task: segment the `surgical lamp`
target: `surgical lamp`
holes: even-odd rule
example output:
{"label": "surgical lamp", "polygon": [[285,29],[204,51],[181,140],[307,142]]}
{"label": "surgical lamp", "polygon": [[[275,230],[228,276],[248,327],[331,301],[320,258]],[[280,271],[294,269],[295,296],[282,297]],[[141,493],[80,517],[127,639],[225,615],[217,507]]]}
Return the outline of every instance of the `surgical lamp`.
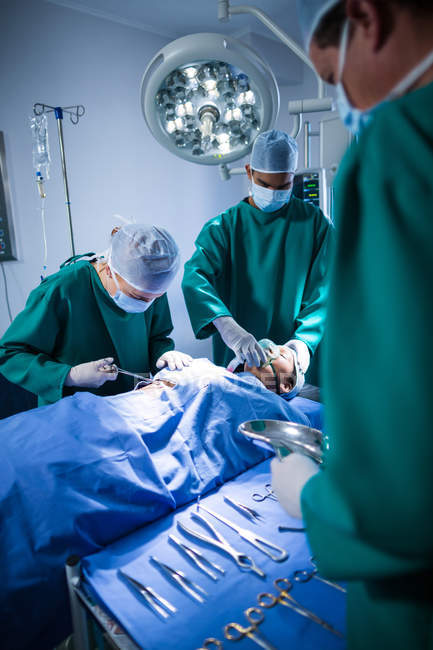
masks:
{"label": "surgical lamp", "polygon": [[160,144],[176,155],[188,161],[209,165],[225,164],[243,157],[249,152],[257,135],[273,127],[279,108],[279,90],[273,73],[270,68],[253,49],[229,36],[212,33],[198,33],[179,38],[161,49],[153,58],[144,72],[141,87],[141,104],[146,123],[153,135]]}

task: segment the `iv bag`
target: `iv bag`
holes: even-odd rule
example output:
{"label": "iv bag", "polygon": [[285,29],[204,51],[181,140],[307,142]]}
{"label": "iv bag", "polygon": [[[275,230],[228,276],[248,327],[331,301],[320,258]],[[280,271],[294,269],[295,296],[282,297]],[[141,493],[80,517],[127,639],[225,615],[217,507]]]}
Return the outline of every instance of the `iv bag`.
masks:
{"label": "iv bag", "polygon": [[49,149],[47,117],[46,114],[30,117],[30,127],[32,132],[33,148],[33,166],[35,170],[40,172],[44,179],[49,179],[49,170],[51,161]]}

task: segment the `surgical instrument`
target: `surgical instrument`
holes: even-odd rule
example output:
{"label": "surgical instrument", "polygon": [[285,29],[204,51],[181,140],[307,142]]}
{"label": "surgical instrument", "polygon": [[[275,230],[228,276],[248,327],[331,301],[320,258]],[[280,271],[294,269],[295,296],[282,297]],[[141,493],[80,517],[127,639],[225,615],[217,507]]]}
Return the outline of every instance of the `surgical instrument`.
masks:
{"label": "surgical instrument", "polygon": [[255,510],[239,502],[234,500],[229,497],[224,495],[224,500],[227,502],[249,519],[252,521],[257,521],[262,519],[262,515],[261,515]]}
{"label": "surgical instrument", "polygon": [[178,522],[178,526],[181,530],[190,535],[207,543],[216,547],[225,552],[232,557],[240,568],[252,571],[261,577],[266,577],[266,574],[255,563],[252,557],[238,551],[232,546],[229,543],[215,528],[204,516],[198,513],[191,513],[191,517],[197,519],[211,531],[213,535],[213,538],[208,536],[191,529],[190,529],[180,522]]}
{"label": "surgical instrument", "polygon": [[176,570],[159,560],[154,555],[149,558],[156,564],[157,564],[164,574],[170,579],[175,582],[177,586],[196,600],[201,603],[204,603],[204,598],[196,591],[199,591],[205,595],[208,593],[201,587],[192,581],[180,570]]}
{"label": "surgical instrument", "polygon": [[165,619],[169,617],[169,612],[173,614],[177,612],[177,608],[173,606],[170,602],[159,595],[150,587],[144,585],[121,570],[119,570],[120,575],[143,597],[147,605],[155,612]]}
{"label": "surgical instrument", "polygon": [[219,649],[223,648],[223,646],[222,642],[217,639],[212,637],[213,638],[208,638],[203,642],[202,647],[197,650],[208,650],[212,647],[214,646],[214,647]]}
{"label": "surgical instrument", "polygon": [[270,483],[269,483],[265,485],[265,494],[261,494],[258,492],[253,493],[252,495],[252,499],[257,502],[261,502],[268,498],[276,501],[278,500],[274,492]]}
{"label": "surgical instrument", "polygon": [[182,542],[179,538],[174,535],[170,534],[169,536],[169,540],[176,544],[179,548],[183,550],[186,555],[194,562],[197,567],[214,580],[218,580],[217,575],[210,570],[205,564],[206,563],[219,572],[224,575],[225,571],[222,567],[208,559],[197,549],[188,546]]}
{"label": "surgical instrument", "polygon": [[306,528],[302,527],[293,527],[283,526],[279,525],[278,528],[279,532],[305,532],[306,530]]}
{"label": "surgical instrument", "polygon": [[108,364],[101,369],[100,368],[100,372],[112,373],[115,372],[129,376],[130,376],[148,384],[153,383],[153,379],[140,374],[130,372],[126,370],[121,369],[115,364]]}
{"label": "surgical instrument", "polygon": [[288,607],[297,613],[320,625],[325,629],[340,638],[344,638],[343,635],[330,624],[302,605],[291,596],[290,592],[293,586],[290,580],[286,578],[279,578],[274,581],[274,585],[280,593],[279,596],[265,592],[259,594],[257,598],[259,606],[265,608],[271,608],[278,604]]}
{"label": "surgical instrument", "polygon": [[224,634],[227,639],[231,641],[238,641],[245,637],[247,637],[257,644],[257,645],[266,650],[276,650],[275,646],[270,643],[257,633],[257,628],[264,620],[264,615],[261,609],[257,607],[249,607],[244,613],[250,625],[245,627],[238,623],[232,622],[228,624],[224,627]]}
{"label": "surgical instrument", "polygon": [[326,579],[322,577],[318,574],[318,570],[313,557],[311,556],[310,561],[313,565],[313,569],[296,570],[293,575],[293,579],[297,582],[304,583],[302,582],[307,582],[312,579],[315,579],[331,587],[344,593],[348,593],[347,592],[346,588],[335,582]]}
{"label": "surgical instrument", "polygon": [[[202,509],[206,512],[237,532],[240,537],[254,546],[273,560],[279,562],[286,560],[288,557],[287,551],[279,546],[247,529],[241,527],[197,502],[197,507]],[[272,554],[269,548],[273,549],[279,553],[279,555]]]}

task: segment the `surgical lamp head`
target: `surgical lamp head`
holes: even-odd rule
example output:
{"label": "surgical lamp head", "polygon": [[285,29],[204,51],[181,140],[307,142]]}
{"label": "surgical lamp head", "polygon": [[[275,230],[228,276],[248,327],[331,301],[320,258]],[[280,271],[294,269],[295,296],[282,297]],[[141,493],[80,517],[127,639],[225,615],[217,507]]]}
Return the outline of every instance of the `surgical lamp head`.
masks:
{"label": "surgical lamp head", "polygon": [[265,173],[273,173],[277,174],[286,173],[293,173],[296,171],[298,162],[298,146],[296,142],[293,138],[283,131],[273,129],[260,134],[256,139],[253,146],[250,165],[252,170]]}
{"label": "surgical lamp head", "polygon": [[111,269],[137,290],[154,294],[164,293],[178,271],[180,263],[180,256],[178,247],[172,236],[163,228],[145,224],[128,224],[123,226],[113,235],[109,255],[109,261]]}
{"label": "surgical lamp head", "polygon": [[340,0],[297,0],[297,5],[300,24],[303,36],[305,49],[308,54],[313,36],[322,19],[334,6],[338,4]]}
{"label": "surgical lamp head", "polygon": [[174,154],[192,162],[213,165],[232,162],[248,154],[257,135],[273,126],[279,110],[279,93],[275,78],[270,68],[251,48],[228,36],[210,33],[191,35],[178,39],[166,46],[155,55],[144,73],[141,88],[141,101],[144,117],[148,127],[158,142]]}

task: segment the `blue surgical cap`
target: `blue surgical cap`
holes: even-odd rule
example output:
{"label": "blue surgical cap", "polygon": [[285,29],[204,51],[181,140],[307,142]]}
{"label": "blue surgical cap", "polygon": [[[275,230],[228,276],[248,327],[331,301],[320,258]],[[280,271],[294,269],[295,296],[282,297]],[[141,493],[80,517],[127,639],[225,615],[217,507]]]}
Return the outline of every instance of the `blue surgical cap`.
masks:
{"label": "blue surgical cap", "polygon": [[324,15],[336,5],[338,4],[339,0],[297,0],[298,13],[306,52],[308,53],[313,35]]}
{"label": "blue surgical cap", "polygon": [[258,135],[253,146],[251,158],[251,168],[256,171],[268,173],[280,173],[295,172],[298,160],[298,147],[296,141],[284,131],[274,130],[264,132]]}
{"label": "blue surgical cap", "polygon": [[141,224],[129,224],[122,227],[112,237],[111,247],[109,258],[111,268],[132,286],[140,291],[157,294],[165,292],[178,270],[180,262],[180,256],[178,247],[172,236],[163,228],[151,225]]}

